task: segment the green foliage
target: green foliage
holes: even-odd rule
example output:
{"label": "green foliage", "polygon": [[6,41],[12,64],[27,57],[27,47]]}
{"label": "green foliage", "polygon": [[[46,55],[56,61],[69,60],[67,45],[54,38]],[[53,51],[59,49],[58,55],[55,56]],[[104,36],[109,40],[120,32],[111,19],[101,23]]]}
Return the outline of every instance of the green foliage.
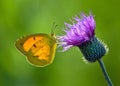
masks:
{"label": "green foliage", "polygon": [[73,16],[81,14],[79,13],[84,11],[87,15],[91,9],[94,15],[95,15],[95,19],[97,24],[96,29],[96,33],[97,37],[103,40],[107,44],[108,44],[109,49],[109,53],[105,56],[103,58],[107,70],[109,75],[115,86],[119,86],[120,79],[120,73],[119,75],[120,70],[119,66],[120,64],[119,51],[120,43],[119,39],[120,35],[120,27],[119,23],[120,19],[120,11],[119,13],[120,4],[119,6],[120,1],[118,0],[68,0],[14,0],[0,0],[0,55],[0,86],[107,86],[107,84],[105,80],[101,70],[97,62],[92,64],[88,63],[87,65],[82,59],[82,55],[78,48],[73,48],[63,53],[59,52],[56,53],[56,56],[54,62],[50,65],[44,68],[40,68],[29,65],[24,56],[20,54],[17,50],[14,45],[14,43],[16,39],[24,35],[36,33],[45,33],[50,34],[53,21],[54,19],[59,26],[55,33],[58,34],[62,34],[62,31],[64,27],[64,22],[69,22],[69,21]]}

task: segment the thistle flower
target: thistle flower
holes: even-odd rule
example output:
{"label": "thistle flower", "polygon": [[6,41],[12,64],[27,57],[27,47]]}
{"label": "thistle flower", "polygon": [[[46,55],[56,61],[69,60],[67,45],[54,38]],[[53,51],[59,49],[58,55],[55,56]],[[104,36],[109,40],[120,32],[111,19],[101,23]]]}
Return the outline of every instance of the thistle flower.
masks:
{"label": "thistle flower", "polygon": [[81,19],[77,17],[76,17],[73,19],[77,22],[75,23],[73,23],[73,25],[66,23],[65,24],[67,28],[66,31],[65,29],[66,34],[62,36],[58,36],[58,41],[59,39],[60,44],[63,48],[63,51],[65,51],[69,49],[70,47],[74,46],[78,46],[84,43],[89,41],[94,37],[94,33],[96,25],[93,17],[91,13],[90,16],[86,16],[83,14],[80,15],[82,16]]}
{"label": "thistle flower", "polygon": [[73,23],[73,25],[66,23],[65,24],[67,28],[66,31],[65,29],[66,34],[62,36],[58,36],[58,39],[61,47],[63,47],[63,51],[65,51],[69,49],[71,47],[75,46],[79,47],[84,56],[86,60],[90,62],[94,62],[102,57],[106,53],[106,49],[105,47],[100,40],[98,40],[95,36],[95,30],[96,24],[92,14],[91,15],[91,12],[89,16],[84,15],[86,14],[81,14],[81,20],[79,17],[75,17],[74,19],[76,23]]}
{"label": "thistle flower", "polygon": [[89,16],[86,16],[86,15],[82,13],[81,16],[81,18],[77,17],[74,17],[73,24],[71,24],[65,23],[66,28],[65,31],[65,35],[59,36],[57,37],[59,42],[59,46],[63,48],[63,51],[65,51],[74,46],[76,46],[80,49],[86,60],[90,62],[94,62],[98,61],[101,67],[105,77],[109,85],[112,86],[112,83],[105,69],[105,67],[101,59],[105,54],[107,52],[106,47],[97,37],[96,39],[95,32],[96,23],[92,14],[90,12]]}

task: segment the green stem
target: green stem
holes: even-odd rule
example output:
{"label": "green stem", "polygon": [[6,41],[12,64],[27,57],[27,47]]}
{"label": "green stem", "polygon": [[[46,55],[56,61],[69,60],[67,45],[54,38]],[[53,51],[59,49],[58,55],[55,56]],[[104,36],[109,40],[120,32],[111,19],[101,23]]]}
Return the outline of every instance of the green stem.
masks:
{"label": "green stem", "polygon": [[102,60],[103,59],[99,59],[98,61],[100,65],[101,68],[106,80],[107,81],[109,86],[113,86],[112,82],[109,77],[104,64]]}

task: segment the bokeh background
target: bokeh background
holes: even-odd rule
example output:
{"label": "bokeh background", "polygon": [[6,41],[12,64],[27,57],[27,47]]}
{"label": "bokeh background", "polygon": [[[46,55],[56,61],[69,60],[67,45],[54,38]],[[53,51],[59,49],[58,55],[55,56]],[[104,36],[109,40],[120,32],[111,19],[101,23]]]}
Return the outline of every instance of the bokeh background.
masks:
{"label": "bokeh background", "polygon": [[83,57],[81,53],[78,48],[74,47],[67,51],[63,53],[61,52],[56,52],[55,60],[54,60],[53,64],[43,68],[35,67],[31,65],[27,62],[25,57],[14,47],[15,40],[24,35],[36,33],[45,33],[50,34],[51,32],[51,28],[54,20],[58,26],[55,32],[57,36],[58,35],[62,33],[62,29],[64,28],[64,22],[69,22],[70,24],[70,20],[76,15],[78,15],[82,12],[88,14],[91,9],[93,13],[94,14],[97,26],[96,27],[96,35],[106,43],[107,43],[108,47],[109,47],[109,51],[107,55],[103,57],[103,60],[106,66],[106,68],[110,77],[113,82],[114,86],[120,86],[120,55],[119,57],[120,51],[120,1],[118,0],[0,0],[0,86],[107,86],[107,84],[105,80],[101,70],[98,63],[97,62],[93,63],[85,63],[82,58]]}

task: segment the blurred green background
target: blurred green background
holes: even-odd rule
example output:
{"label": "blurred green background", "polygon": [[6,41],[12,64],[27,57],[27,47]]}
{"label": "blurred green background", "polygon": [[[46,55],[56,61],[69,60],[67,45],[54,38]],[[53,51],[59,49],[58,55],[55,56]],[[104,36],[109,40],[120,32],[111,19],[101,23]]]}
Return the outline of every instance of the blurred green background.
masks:
{"label": "blurred green background", "polygon": [[35,67],[31,65],[27,62],[25,57],[20,53],[18,51],[15,47],[14,44],[16,40],[20,37],[24,35],[36,33],[45,33],[50,34],[51,32],[51,26],[52,26],[54,19],[56,22],[59,26],[55,33],[57,34],[57,35],[62,33],[62,29],[64,28],[64,22],[70,22],[71,18],[75,16],[80,14],[80,12],[85,12],[87,15],[91,9],[94,15],[95,15],[95,19],[97,24],[96,29],[96,35],[106,43],[107,43],[108,47],[109,47],[109,51],[107,55],[103,57],[103,60],[106,66],[109,75],[115,86],[120,86],[120,55],[119,57],[120,49],[120,1],[118,0],[0,0],[0,86],[107,86],[107,84],[105,80],[101,70],[98,63],[96,62],[92,64],[90,63],[86,64],[83,60],[82,57],[83,57],[81,53],[78,48],[74,47],[67,51],[63,53],[59,52],[57,52],[53,64],[43,68]]}

